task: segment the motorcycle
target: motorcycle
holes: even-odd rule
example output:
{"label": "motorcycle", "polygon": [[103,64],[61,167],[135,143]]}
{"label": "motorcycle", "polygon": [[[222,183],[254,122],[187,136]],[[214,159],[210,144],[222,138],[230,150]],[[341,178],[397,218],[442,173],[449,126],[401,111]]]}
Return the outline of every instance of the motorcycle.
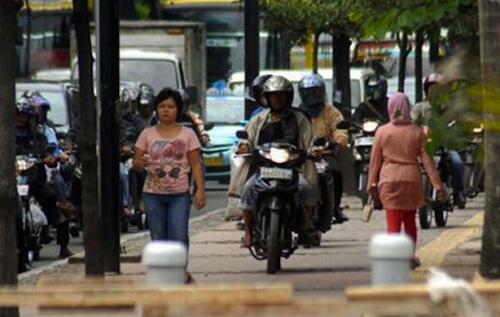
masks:
{"label": "motorcycle", "polygon": [[357,192],[362,201],[363,206],[368,203],[368,195],[366,192],[367,183],[368,179],[369,165],[375,133],[380,125],[381,124],[377,121],[368,120],[361,125],[353,124],[351,130],[359,133],[353,140],[353,152],[357,183]]}
{"label": "motorcycle", "polygon": [[[299,149],[293,145],[286,143],[266,143],[256,148],[249,154],[244,154],[240,156],[251,158],[258,167],[256,173],[255,191],[258,193],[256,207],[253,211],[252,236],[253,241],[249,251],[256,260],[267,260],[267,274],[273,274],[281,269],[281,257],[289,258],[298,247],[298,241],[292,234],[299,231],[302,211],[299,206],[299,201],[295,198],[299,184],[299,169],[307,159],[307,151]],[[248,133],[244,131],[238,131],[236,136],[240,139],[248,139]]]}
{"label": "motorcycle", "polygon": [[40,251],[42,247],[41,238],[42,228],[48,225],[47,219],[41,209],[30,194],[30,183],[34,177],[37,177],[37,168],[40,168],[40,162],[38,159],[24,155],[16,156],[16,170],[17,190],[20,201],[22,212],[22,220],[23,242],[19,249],[26,253],[20,256],[25,260],[26,264],[30,265],[34,261],[38,261],[40,257]]}
{"label": "motorcycle", "polygon": [[466,187],[468,198],[475,198],[480,192],[484,191],[484,168],[483,164],[478,156],[482,146],[484,129],[482,125],[473,128],[468,144],[465,150],[460,153],[465,164],[464,173],[464,183]]}
{"label": "motorcycle", "polygon": [[419,209],[419,218],[421,229],[427,229],[431,227],[433,216],[437,226],[442,227],[446,226],[449,212],[453,212],[453,206],[451,202],[451,196],[450,196],[452,185],[452,176],[451,163],[447,151],[444,147],[440,146],[433,157],[434,162],[436,166],[445,190],[448,196],[443,200],[438,200],[437,191],[432,185],[428,177],[423,168],[422,169],[422,184],[426,198],[426,206]]}

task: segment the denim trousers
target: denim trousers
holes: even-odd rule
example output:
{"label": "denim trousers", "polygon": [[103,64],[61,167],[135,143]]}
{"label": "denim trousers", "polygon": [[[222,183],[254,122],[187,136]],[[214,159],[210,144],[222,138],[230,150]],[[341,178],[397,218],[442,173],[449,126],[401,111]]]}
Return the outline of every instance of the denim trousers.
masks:
{"label": "denim trousers", "polygon": [[121,162],[120,163],[119,168],[120,173],[121,193],[122,204],[124,207],[128,207],[130,202],[130,189],[129,176],[129,172],[125,164]]}
{"label": "denim trousers", "polygon": [[161,194],[143,193],[143,198],[150,234],[152,240],[163,240],[178,241],[183,243],[189,249],[189,234],[188,227],[191,202],[191,198],[188,193],[176,194]]}
{"label": "denim trousers", "polygon": [[465,190],[464,181],[464,164],[458,152],[456,151],[449,151],[448,153],[450,158],[452,171],[452,182],[453,192],[456,193],[464,194]]}

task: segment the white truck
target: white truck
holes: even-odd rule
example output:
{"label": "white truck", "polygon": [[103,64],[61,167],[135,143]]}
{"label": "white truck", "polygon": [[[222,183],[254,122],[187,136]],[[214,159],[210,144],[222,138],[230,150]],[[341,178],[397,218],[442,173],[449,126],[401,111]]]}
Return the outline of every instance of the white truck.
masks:
{"label": "white truck", "polygon": [[[176,21],[120,21],[120,80],[125,81],[143,82],[152,86],[156,93],[162,88],[167,86],[178,89],[186,96],[190,97],[190,109],[201,114],[205,119],[206,79],[206,32],[204,23]],[[72,33],[71,50],[72,56],[76,56],[76,43],[73,31]],[[91,25],[91,42],[95,52],[95,44],[94,25]],[[73,66],[72,77],[75,78],[76,72]]]}

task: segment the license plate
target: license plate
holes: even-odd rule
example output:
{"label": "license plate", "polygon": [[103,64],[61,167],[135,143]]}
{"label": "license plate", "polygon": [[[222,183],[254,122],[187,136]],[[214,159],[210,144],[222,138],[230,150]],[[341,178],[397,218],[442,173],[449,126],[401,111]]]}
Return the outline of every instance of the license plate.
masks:
{"label": "license plate", "polygon": [[19,197],[20,196],[27,196],[29,192],[29,185],[17,185],[17,189]]}
{"label": "license plate", "polygon": [[215,167],[222,166],[223,164],[223,158],[222,156],[219,156],[215,157],[204,157],[204,162],[205,166],[210,167]]}
{"label": "license plate", "polygon": [[373,143],[373,137],[361,137],[354,140],[354,146],[371,146]]}
{"label": "license plate", "polygon": [[271,168],[261,167],[260,170],[260,174],[262,178],[271,179],[276,179],[291,180],[293,176],[293,170],[289,169],[277,168]]}

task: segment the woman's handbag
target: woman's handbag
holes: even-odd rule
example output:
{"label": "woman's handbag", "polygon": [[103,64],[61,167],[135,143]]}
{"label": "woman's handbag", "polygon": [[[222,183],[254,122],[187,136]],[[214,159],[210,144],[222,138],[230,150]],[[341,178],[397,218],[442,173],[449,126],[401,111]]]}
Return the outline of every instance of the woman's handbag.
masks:
{"label": "woman's handbag", "polygon": [[360,218],[363,222],[367,223],[370,221],[373,211],[373,199],[370,195],[370,197],[367,203],[363,208]]}

